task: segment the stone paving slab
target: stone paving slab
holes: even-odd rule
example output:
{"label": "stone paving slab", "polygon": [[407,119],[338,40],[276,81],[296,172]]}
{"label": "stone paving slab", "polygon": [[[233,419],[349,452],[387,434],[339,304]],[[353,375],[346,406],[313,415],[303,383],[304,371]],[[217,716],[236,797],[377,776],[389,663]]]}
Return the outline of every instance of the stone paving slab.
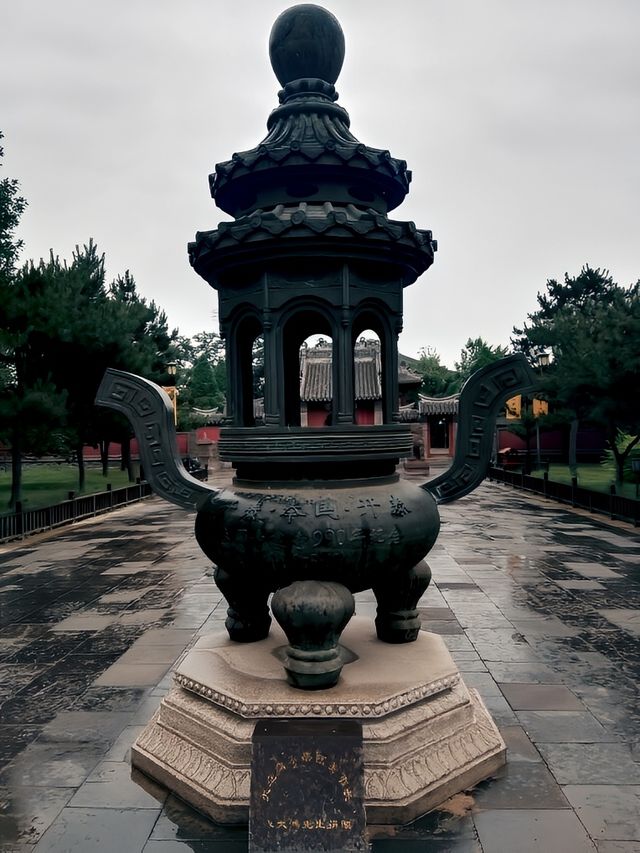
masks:
{"label": "stone paving slab", "polygon": [[552,810],[529,809],[511,811],[495,810],[478,815],[475,822],[484,853],[566,853],[595,853],[595,847],[577,816],[573,812]]}
{"label": "stone paving slab", "polygon": [[[456,851],[460,853],[640,853],[640,573],[640,536],[633,528],[604,522],[497,484],[485,484],[471,496],[442,509],[443,529],[429,561],[434,581],[420,603],[424,628],[441,634],[469,685],[479,690],[508,744],[508,766],[497,776],[406,827],[369,827],[372,853]],[[194,543],[193,517],[154,499],[51,534],[0,548],[0,852],[137,853],[229,853],[247,850],[247,829],[215,826],[156,784],[129,770],[129,749],[171,685],[170,667],[199,636],[223,627],[226,605],[212,579],[212,568]],[[371,616],[375,601],[367,592],[358,595],[357,612]]]}

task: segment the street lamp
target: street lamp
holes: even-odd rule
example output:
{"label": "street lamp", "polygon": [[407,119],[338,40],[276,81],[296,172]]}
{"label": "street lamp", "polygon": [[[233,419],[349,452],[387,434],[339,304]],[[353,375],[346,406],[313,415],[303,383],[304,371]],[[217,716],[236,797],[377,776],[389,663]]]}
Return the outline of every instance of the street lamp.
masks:
{"label": "street lamp", "polygon": [[[537,413],[534,413],[536,420],[536,465],[539,470],[541,467],[540,429],[539,426],[539,416],[544,413],[539,406]],[[538,351],[536,358],[537,365],[541,376],[543,375],[543,368],[548,366],[550,362],[550,357],[549,353],[542,349]]]}
{"label": "street lamp", "polygon": [[172,403],[174,416],[174,425],[177,425],[177,397],[178,391],[176,384],[177,363],[174,361],[166,363],[166,371],[169,377],[169,381],[168,386],[163,387],[163,389],[170,398]]}
{"label": "street lamp", "polygon": [[550,362],[550,354],[544,350],[540,350],[537,355],[537,365],[540,369],[540,373],[542,376],[542,368],[548,366]]}

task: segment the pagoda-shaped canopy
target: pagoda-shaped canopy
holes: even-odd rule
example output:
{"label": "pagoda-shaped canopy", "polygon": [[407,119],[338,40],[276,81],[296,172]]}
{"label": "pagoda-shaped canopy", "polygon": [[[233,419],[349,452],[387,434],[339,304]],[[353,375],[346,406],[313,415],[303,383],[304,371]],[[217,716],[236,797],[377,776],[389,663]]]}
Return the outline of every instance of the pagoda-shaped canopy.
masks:
{"label": "pagoda-shaped canopy", "polygon": [[[214,230],[198,233],[188,248],[192,265],[219,293],[219,325],[227,343],[229,427],[221,435],[221,457],[283,464],[298,457],[284,448],[301,426],[300,347],[310,336],[323,335],[331,351],[321,367],[332,401],[326,424],[337,446],[348,431],[359,428],[358,437],[349,437],[350,457],[383,458],[387,464],[405,453],[410,441],[406,428],[399,425],[397,337],[402,327],[403,290],[431,265],[436,246],[430,231],[418,229],[412,222],[390,220],[387,214],[405,199],[411,176],[405,162],[359,141],[351,132],[349,115],[338,103],[334,85],[344,60],[344,37],[338,21],[325,9],[307,4],[284,11],[273,26],[270,42],[271,63],[280,82],[279,103],[267,120],[268,135],[255,147],[217,165],[209,181],[215,204],[235,218]],[[378,381],[381,410],[375,424],[360,426],[356,414],[357,389],[365,380],[354,354],[358,339],[369,329],[380,340]],[[258,440],[242,431],[255,428],[252,367],[253,346],[259,337],[264,340],[264,420]],[[297,448],[310,440],[303,435],[295,438]]]}

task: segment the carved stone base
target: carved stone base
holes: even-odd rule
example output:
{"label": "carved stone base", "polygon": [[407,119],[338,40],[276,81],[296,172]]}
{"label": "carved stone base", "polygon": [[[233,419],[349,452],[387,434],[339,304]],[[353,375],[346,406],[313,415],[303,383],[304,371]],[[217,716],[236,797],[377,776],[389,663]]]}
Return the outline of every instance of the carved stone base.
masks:
{"label": "carved stone base", "polygon": [[248,823],[252,731],[257,719],[269,717],[348,718],[361,720],[364,734],[365,798],[368,823],[407,823],[454,795],[493,774],[507,760],[504,742],[476,692],[467,689],[441,637],[422,632],[415,643],[389,646],[378,641],[369,620],[355,617],[345,630],[341,641],[345,664],[337,687],[311,693],[293,688],[284,680],[280,661],[288,641],[277,627],[266,640],[249,645],[233,644],[224,633],[203,637],[178,666],[175,675],[176,684],[132,749],[132,763],[220,824]]}

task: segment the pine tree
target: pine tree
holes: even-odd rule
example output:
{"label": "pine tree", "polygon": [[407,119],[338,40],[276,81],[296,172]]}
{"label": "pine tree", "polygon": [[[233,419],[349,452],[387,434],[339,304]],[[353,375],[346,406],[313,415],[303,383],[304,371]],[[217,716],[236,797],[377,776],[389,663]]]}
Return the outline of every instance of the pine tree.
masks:
{"label": "pine tree", "polygon": [[[545,370],[543,390],[556,409],[565,411],[571,424],[570,465],[575,471],[576,463],[575,438],[579,421],[587,421],[605,428],[616,463],[618,479],[622,479],[625,459],[640,440],[640,282],[627,288],[616,284],[606,270],[594,269],[586,265],[576,277],[565,274],[564,283],[549,279],[546,293],[538,294],[538,310],[530,314],[521,328],[514,328],[512,344],[533,359],[542,349],[553,354],[552,364]],[[636,438],[619,448],[617,438],[620,431]]]}

